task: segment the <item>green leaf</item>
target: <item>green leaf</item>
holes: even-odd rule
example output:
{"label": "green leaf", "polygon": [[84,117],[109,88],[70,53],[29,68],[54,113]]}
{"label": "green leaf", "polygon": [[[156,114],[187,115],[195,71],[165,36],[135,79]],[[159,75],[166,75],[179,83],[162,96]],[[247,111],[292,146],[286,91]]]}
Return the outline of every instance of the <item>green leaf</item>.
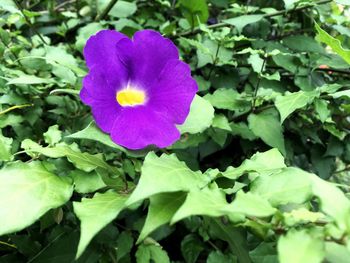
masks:
{"label": "green leaf", "polygon": [[316,23],[315,22],[315,27],[318,33],[317,37],[316,38],[317,41],[322,42],[326,44],[332,48],[332,50],[345,60],[349,65],[350,63],[350,50],[346,49],[343,48],[339,39],[334,38],[325,31]]}
{"label": "green leaf", "polygon": [[150,203],[146,220],[139,237],[137,243],[141,242],[145,238],[156,229],[162,225],[170,222],[171,219],[175,213],[183,203],[185,199],[186,195],[184,192],[179,192],[175,193],[161,193],[150,197]]}
{"label": "green leaf", "polygon": [[210,230],[211,234],[215,237],[225,241],[229,244],[230,249],[233,254],[237,256],[238,262],[251,263],[252,261],[249,255],[247,246],[246,241],[246,237],[240,232],[238,228],[235,227],[230,224],[225,224],[219,219],[211,219],[209,222],[210,226]]}
{"label": "green leaf", "polygon": [[210,127],[212,123],[214,116],[214,110],[210,103],[208,101],[197,95],[196,95],[191,105],[190,111],[189,115],[184,123],[184,124],[177,126],[181,133],[190,133],[192,134],[199,133]]}
{"label": "green leaf", "polygon": [[240,95],[236,90],[232,89],[231,89],[222,88],[217,90],[212,94],[207,94],[204,98],[210,102],[213,107],[220,109],[225,109],[233,111],[243,110],[248,105],[245,101],[241,99]]}
{"label": "green leaf", "polygon": [[59,47],[49,46],[47,47],[46,48],[46,58],[48,63],[53,65],[57,65],[58,64],[64,66],[68,68],[75,68],[78,66],[76,58],[74,58],[74,56],[70,54],[61,46]]}
{"label": "green leaf", "polygon": [[78,50],[82,52],[83,48],[85,45],[88,38],[99,31],[103,29],[103,27],[100,23],[92,22],[94,23],[90,23],[83,27],[79,28],[78,33],[76,37],[76,41],[75,45]]}
{"label": "green leaf", "polygon": [[313,223],[325,217],[325,215],[319,212],[312,212],[303,207],[301,208],[292,210],[291,212],[287,212],[283,213],[284,221],[287,226],[291,226],[303,223],[307,223],[311,222]]}
{"label": "green leaf", "polygon": [[224,20],[223,21],[223,22],[236,27],[239,33],[241,33],[244,27],[248,25],[249,24],[255,23],[261,20],[264,16],[262,15],[242,15],[244,16],[239,16],[237,17]]}
{"label": "green leaf", "polygon": [[89,172],[99,167],[108,170],[112,172],[116,172],[116,170],[103,161],[100,155],[93,155],[86,153],[82,153],[77,150],[74,150],[69,146],[65,144],[58,144],[54,147],[44,147],[26,138],[21,145],[30,156],[34,153],[38,153],[53,158],[67,157],[68,160],[74,164],[77,168],[87,172]]}
{"label": "green leaf", "polygon": [[162,193],[183,191],[186,192],[202,187],[208,183],[208,178],[199,171],[195,172],[189,169],[185,164],[185,163],[178,160],[175,155],[168,155],[164,154],[159,157],[151,151],[146,157],[142,167],[140,180],[136,188],[126,203],[129,205],[150,197],[156,194]]}
{"label": "green leaf", "polygon": [[273,215],[276,211],[276,209],[272,207],[268,201],[260,196],[253,193],[248,192],[247,194],[242,191],[238,191],[233,202],[227,206],[224,210],[229,213],[239,213],[248,216],[263,217],[267,217]]}
{"label": "green leaf", "polygon": [[5,167],[0,170],[0,226],[0,236],[6,234],[24,229],[32,224],[49,210],[63,205],[69,200],[72,194],[73,188],[71,183],[53,174],[46,169],[42,163],[36,161],[28,164],[17,162]]}
{"label": "green leaf", "polygon": [[128,156],[135,157],[141,157],[145,156],[147,152],[142,150],[138,151],[134,151],[128,150],[125,148],[114,143],[111,139],[109,135],[103,132],[96,126],[95,122],[91,122],[86,128],[80,131],[75,133],[68,136],[66,137],[70,138],[79,139],[84,139],[96,141],[110,147],[119,151],[125,152]]}
{"label": "green leaf", "polygon": [[231,254],[226,255],[219,251],[211,251],[207,259],[207,263],[225,263],[229,262],[233,263],[237,263],[237,259]]}
{"label": "green leaf", "polygon": [[285,155],[286,152],[285,149],[284,139],[282,131],[282,127],[275,112],[276,111],[267,110],[257,114],[249,114],[248,121],[249,127],[257,137],[260,137],[264,142],[272,147],[278,148],[280,152]]}
{"label": "green leaf", "polygon": [[296,51],[303,52],[326,53],[325,52],[322,46],[314,39],[308,36],[302,35],[294,35],[284,38],[283,39],[283,44],[287,46],[289,48]]}
{"label": "green leaf", "polygon": [[297,231],[293,230],[288,232],[286,236],[281,237],[278,242],[278,249],[279,259],[281,263],[293,263],[300,262],[317,263],[321,263],[325,255],[324,246],[323,240],[312,236],[305,230]]}
{"label": "green leaf", "polygon": [[326,100],[320,99],[315,99],[314,102],[315,109],[318,116],[322,123],[326,121],[330,116],[331,115],[331,111],[328,108],[328,102]]}
{"label": "green leaf", "polygon": [[312,102],[318,95],[319,94],[315,91],[308,91],[310,92],[302,91],[298,91],[300,92],[288,93],[282,96],[278,96],[276,99],[275,104],[280,114],[281,119],[281,123],[283,123],[286,118],[297,109],[303,108],[304,107],[308,104]]}
{"label": "green leaf", "polygon": [[206,39],[201,43],[197,41],[193,41],[193,39],[190,43],[186,38],[186,42],[188,42],[192,45],[196,44],[195,45],[197,50],[198,64],[198,68],[200,68],[208,64],[223,65],[227,64],[230,65],[236,65],[236,62],[232,60],[232,58],[233,52],[230,50],[222,46],[220,46],[217,42],[210,39]]}
{"label": "green leaf", "polygon": [[243,138],[251,141],[257,139],[257,138],[254,134],[249,128],[245,122],[241,122],[237,123],[231,122],[233,123],[230,123],[231,130],[233,135],[237,135]]}
{"label": "green leaf", "polygon": [[251,54],[248,59],[248,62],[252,67],[254,71],[255,72],[259,74],[263,71],[264,60],[261,58],[260,58],[259,54]]}
{"label": "green leaf", "polygon": [[0,161],[10,161],[12,158],[12,154],[11,152],[13,140],[14,139],[3,136],[1,130],[0,131]]}
{"label": "green leaf", "polygon": [[0,9],[7,11],[11,13],[20,13],[20,11],[17,7],[14,1],[12,0],[2,0],[0,3]]}
{"label": "green leaf", "polygon": [[350,251],[346,247],[333,242],[325,242],[326,246],[326,258],[327,262],[332,263],[348,263],[348,259],[350,258]]}
{"label": "green leaf", "polygon": [[[132,15],[136,12],[137,8],[137,6],[135,2],[129,2],[120,0],[116,2],[116,3],[113,7],[109,12],[108,15],[119,18],[124,18],[128,17]],[[109,0],[98,0],[99,13],[100,12],[102,12],[110,2]]]}
{"label": "green leaf", "polygon": [[194,26],[198,24],[198,19],[200,23],[204,23],[206,22],[209,16],[208,6],[206,2],[206,0],[179,0],[179,4],[182,10],[182,12],[184,16],[188,21],[191,26]]}
{"label": "green leaf", "polygon": [[143,244],[139,246],[135,256],[136,256],[136,262],[139,263],[149,263],[153,262],[158,263],[170,263],[170,260],[168,256],[166,251],[165,251],[158,245],[154,244],[144,245]]}
{"label": "green leaf", "polygon": [[208,187],[201,189],[193,189],[189,192],[185,201],[181,207],[178,210],[173,217],[171,221],[172,224],[185,218],[190,216],[197,215],[204,215],[212,217],[218,217],[224,214],[222,208],[226,206],[227,202],[225,197],[225,193],[220,189],[214,186],[210,188]]}
{"label": "green leaf", "polygon": [[301,0],[283,0],[285,5],[285,8],[288,9],[292,8],[296,3],[300,1]]}
{"label": "green leaf", "polygon": [[92,199],[84,198],[79,202],[73,202],[74,213],[76,214],[79,219],[81,223],[81,234],[78,248],[76,258],[80,257],[94,236],[103,228],[109,223],[117,217],[121,210],[125,209],[125,201],[127,200],[127,196],[119,194],[113,191],[109,191],[102,194],[96,193]]}
{"label": "green leaf", "polygon": [[54,145],[60,141],[62,137],[62,133],[59,129],[58,125],[52,125],[54,126],[50,126],[47,132],[43,134],[45,142],[49,144],[50,145]]}
{"label": "green leaf", "polygon": [[197,260],[200,254],[204,249],[204,245],[202,241],[195,235],[193,234],[188,234],[181,242],[181,251],[186,263],[193,263],[197,262]]}
{"label": "green leaf", "polygon": [[329,95],[336,99],[338,98],[345,97],[349,99],[350,99],[350,90],[342,90],[344,91],[339,91],[332,94],[333,93],[329,94]]}
{"label": "green leaf", "polygon": [[310,176],[310,174],[300,169],[292,167],[288,167],[283,169],[279,172],[269,175],[260,176],[252,183],[251,188],[251,192],[258,195],[267,200],[274,206],[282,205],[290,203],[295,203],[300,204],[305,202],[311,198],[312,194]]}
{"label": "green leaf", "polygon": [[118,237],[117,244],[117,261],[118,261],[124,257],[126,255],[131,252],[131,248],[132,249],[134,244],[134,240],[130,232],[123,231]]}
{"label": "green leaf", "polygon": [[231,132],[231,127],[226,116],[223,114],[216,114],[214,117],[212,124],[212,127],[223,130]]}
{"label": "green leaf", "polygon": [[284,159],[280,152],[276,149],[272,149],[261,153],[259,152],[253,155],[250,159],[246,159],[240,166],[236,168],[232,167],[228,167],[226,171],[221,173],[223,176],[232,179],[236,179],[245,173],[254,173],[260,175],[270,174],[277,170],[279,170],[285,167]]}
{"label": "green leaf", "polygon": [[7,82],[7,85],[25,85],[42,84],[46,84],[53,83],[53,80],[39,77],[31,75],[22,75],[18,77],[10,80],[10,81]]}
{"label": "green leaf", "polygon": [[99,174],[95,172],[87,173],[83,171],[77,170],[73,170],[69,175],[71,176],[74,182],[75,188],[74,188],[76,192],[84,194],[94,192],[106,186],[106,185],[101,178]]}
{"label": "green leaf", "polygon": [[323,180],[315,175],[311,175],[310,177],[312,188],[313,194],[319,198],[321,205],[321,210],[325,213],[333,218],[336,222],[339,228],[348,231],[350,230],[350,202],[349,200],[340,189],[328,182]]}

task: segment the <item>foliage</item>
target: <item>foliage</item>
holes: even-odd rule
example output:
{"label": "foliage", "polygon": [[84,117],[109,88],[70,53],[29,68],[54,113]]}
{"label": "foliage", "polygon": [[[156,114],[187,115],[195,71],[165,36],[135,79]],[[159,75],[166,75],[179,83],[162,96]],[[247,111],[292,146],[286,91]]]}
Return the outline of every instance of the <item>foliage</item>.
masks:
{"label": "foliage", "polygon": [[[1,0],[0,5],[0,202],[0,262],[161,262],[283,262],[347,262],[350,255],[350,202],[348,198],[350,150],[349,128],[350,74],[349,68],[350,52],[350,12],[347,1],[302,1],[298,0],[242,1],[221,0],[171,1],[119,0],[112,7],[109,0],[55,1],[33,1]],[[182,59],[190,65],[199,89],[186,122],[178,127],[182,135],[180,140],[167,149],[150,148],[139,151],[131,151],[113,143],[94,123],[89,109],[81,103],[78,94],[87,71],[81,52],[89,36],[104,28],[112,28],[131,36],[138,30],[145,28],[157,30],[172,40],[179,49]]]}

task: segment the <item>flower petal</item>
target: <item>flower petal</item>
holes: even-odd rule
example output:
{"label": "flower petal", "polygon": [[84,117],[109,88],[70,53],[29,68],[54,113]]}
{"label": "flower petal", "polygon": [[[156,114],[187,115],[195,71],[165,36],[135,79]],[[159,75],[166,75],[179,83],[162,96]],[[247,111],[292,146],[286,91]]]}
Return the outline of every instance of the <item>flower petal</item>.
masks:
{"label": "flower petal", "polygon": [[108,68],[103,71],[97,65],[91,69],[89,73],[83,80],[83,87],[80,92],[80,97],[84,103],[91,106],[93,115],[97,125],[105,132],[110,132],[113,126],[114,120],[118,117],[119,113],[122,108],[116,100],[116,92],[124,86],[124,84],[127,80],[127,75],[126,70],[120,72],[120,74],[113,74],[113,70],[110,68]]}
{"label": "flower petal", "polygon": [[189,66],[185,63],[179,60],[170,60],[163,69],[158,79],[158,82],[150,89],[149,94],[150,99],[149,106],[153,108],[158,112],[164,114],[167,118],[171,119],[174,123],[181,124],[185,121],[189,113],[191,103],[198,89],[197,83],[191,76],[191,71]]}
{"label": "flower petal", "polygon": [[96,65],[103,67],[109,67],[113,64],[116,69],[121,66],[121,64],[116,53],[117,52],[116,45],[120,40],[128,37],[114,30],[102,30],[95,35],[90,37],[87,42],[84,48],[84,55],[88,68],[92,69],[91,68]]}
{"label": "flower petal", "polygon": [[145,106],[140,106],[138,107],[130,107],[124,108],[120,115],[114,123],[111,135],[112,139],[115,143],[134,150],[141,149],[151,145],[155,145],[160,148],[163,148],[169,146],[180,138],[180,134],[175,125],[161,115],[156,113]]}
{"label": "flower petal", "polygon": [[135,33],[133,40],[134,41],[123,39],[117,43],[118,55],[121,61],[128,67],[131,81],[132,83],[141,87],[147,89],[155,82],[161,71],[170,59],[178,59],[179,55],[176,47],[170,40],[163,37],[158,32],[151,30],[143,30]]}
{"label": "flower petal", "polygon": [[94,103],[91,108],[94,119],[98,127],[103,131],[107,133],[109,133],[112,131],[115,120],[119,117],[122,111],[122,109],[120,105],[114,101],[115,102],[108,101],[102,104],[100,103],[102,102],[96,103]]}
{"label": "flower petal", "polygon": [[99,101],[103,103],[104,101],[109,100],[116,102],[116,92],[127,84],[128,78],[127,70],[124,68],[122,69],[116,74],[113,67],[103,68],[96,66],[90,70],[88,75],[84,77],[83,82],[83,87],[80,93],[81,99],[85,104],[90,105],[95,101]]}

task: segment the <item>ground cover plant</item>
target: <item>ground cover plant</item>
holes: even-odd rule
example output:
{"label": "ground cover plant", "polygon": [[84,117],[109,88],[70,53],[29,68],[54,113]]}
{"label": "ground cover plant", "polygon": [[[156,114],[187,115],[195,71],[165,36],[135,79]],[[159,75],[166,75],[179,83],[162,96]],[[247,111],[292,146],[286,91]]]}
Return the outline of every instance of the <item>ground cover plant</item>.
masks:
{"label": "ground cover plant", "polygon": [[[337,263],[348,262],[350,257],[350,202],[349,198],[350,126],[350,12],[348,0],[265,0],[151,0],[60,0],[0,0],[0,262],[60,263],[65,262],[209,262],[228,262]],[[112,101],[105,90],[124,74],[140,83],[159,83],[151,92],[142,93],[135,85],[112,94]],[[116,106],[134,106],[122,122],[112,118]],[[159,103],[142,112],[138,110],[146,99],[159,98]],[[121,65],[119,71],[112,71],[116,60]],[[106,39],[100,36],[109,31]],[[117,34],[122,40],[114,40]]]}

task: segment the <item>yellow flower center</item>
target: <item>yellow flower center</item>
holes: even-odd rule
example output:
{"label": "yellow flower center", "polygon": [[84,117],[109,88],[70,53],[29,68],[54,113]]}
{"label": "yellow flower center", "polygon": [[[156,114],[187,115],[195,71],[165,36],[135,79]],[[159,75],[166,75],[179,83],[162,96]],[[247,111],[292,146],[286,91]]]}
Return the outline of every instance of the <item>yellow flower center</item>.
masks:
{"label": "yellow flower center", "polygon": [[117,102],[122,106],[134,106],[143,104],[145,102],[146,98],[145,92],[140,90],[127,87],[126,89],[121,90],[117,92],[116,97]]}

